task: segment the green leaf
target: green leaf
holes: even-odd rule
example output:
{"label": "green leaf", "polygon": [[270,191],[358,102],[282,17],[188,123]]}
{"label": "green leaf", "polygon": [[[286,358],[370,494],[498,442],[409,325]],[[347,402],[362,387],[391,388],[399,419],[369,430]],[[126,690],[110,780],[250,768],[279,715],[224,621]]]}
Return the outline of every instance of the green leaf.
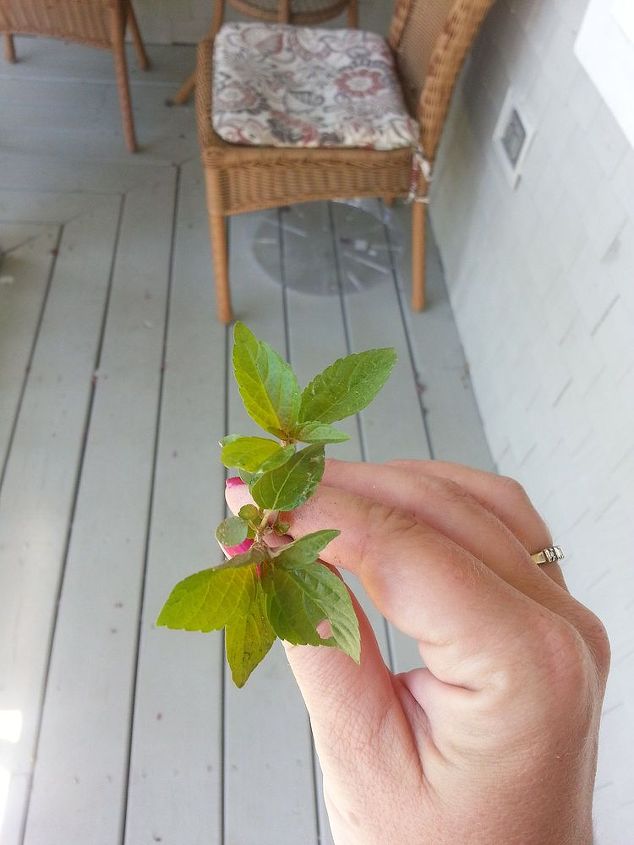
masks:
{"label": "green leaf", "polygon": [[253,420],[265,430],[283,439],[287,439],[287,433],[294,429],[297,422],[301,398],[298,382],[290,366],[266,343],[258,340],[254,334],[241,322],[237,322],[234,329],[233,366],[234,373],[245,408]]}
{"label": "green leaf", "polygon": [[251,472],[257,471],[261,464],[283,450],[279,443],[270,439],[258,437],[239,437],[226,442],[226,438],[222,441],[221,460],[226,467],[235,467]]}
{"label": "green leaf", "polygon": [[327,529],[311,533],[302,537],[283,547],[278,551],[273,551],[273,558],[276,565],[283,566],[287,568],[295,568],[314,563],[329,543],[339,535],[340,531],[333,529]]}
{"label": "green leaf", "polygon": [[250,605],[248,569],[243,568],[207,569],[190,576],[177,584],[173,589],[157,620],[157,625],[171,628],[205,632],[221,629],[235,616],[240,617],[246,613]]}
{"label": "green leaf", "polygon": [[[275,564],[265,574],[262,580],[262,586],[266,595],[266,612],[272,628],[278,637],[294,644],[322,645],[339,648],[359,663],[360,657],[360,638],[358,622],[349,593],[344,583],[323,564],[315,563],[295,569],[289,569]],[[332,637],[323,639],[316,630],[318,624],[326,619],[331,623]]]}
{"label": "green leaf", "polygon": [[282,466],[265,474],[254,483],[251,489],[251,493],[256,503],[263,508],[286,511],[296,508],[311,496],[322,477],[325,465],[323,444],[315,444],[300,450]]}
{"label": "green leaf", "polygon": [[175,629],[208,632],[226,627],[225,647],[234,682],[241,688],[253,670],[268,652],[276,636],[267,619],[265,607],[265,597],[255,565],[238,568],[206,570],[193,575],[176,585],[157,620],[157,625]]}
{"label": "green leaf", "polygon": [[293,433],[293,438],[301,442],[312,443],[339,443],[349,440],[350,436],[344,432],[339,430],[328,424],[317,422],[309,422],[301,425],[299,429]]}
{"label": "green leaf", "polygon": [[383,348],[357,353],[338,360],[314,378],[301,395],[300,422],[314,422],[331,423],[359,412],[370,403],[385,383],[397,359],[395,349]]}
{"label": "green leaf", "polygon": [[215,533],[218,542],[225,546],[229,547],[239,545],[247,538],[248,526],[244,520],[238,516],[232,516],[222,521],[218,526]]}
{"label": "green leaf", "polygon": [[262,518],[261,510],[254,505],[248,504],[243,506],[239,509],[238,516],[242,519],[248,522],[259,523]]}
{"label": "green leaf", "polygon": [[235,555],[226,560],[214,567],[212,571],[216,571],[234,568],[242,568],[256,564],[261,564],[271,560],[271,554],[267,546],[254,545],[246,552]]}
{"label": "green leaf", "polygon": [[285,447],[279,447],[278,451],[260,465],[257,472],[258,475],[271,471],[286,463],[296,452],[296,447],[293,445],[289,445]]}
{"label": "green leaf", "polygon": [[242,688],[252,672],[267,654],[276,638],[276,634],[271,627],[266,614],[265,597],[261,584],[255,573],[255,567],[247,570],[253,579],[253,587],[249,591],[251,602],[245,614],[239,617],[234,617],[226,629],[225,638],[225,646],[227,658],[232,674],[232,678],[237,687]]}
{"label": "green leaf", "polygon": [[273,527],[274,532],[279,535],[283,536],[287,534],[290,528],[290,524],[286,522],[277,521]]}
{"label": "green leaf", "polygon": [[238,474],[242,481],[249,486],[256,480],[257,476],[255,473],[251,473],[241,469],[239,469]]}

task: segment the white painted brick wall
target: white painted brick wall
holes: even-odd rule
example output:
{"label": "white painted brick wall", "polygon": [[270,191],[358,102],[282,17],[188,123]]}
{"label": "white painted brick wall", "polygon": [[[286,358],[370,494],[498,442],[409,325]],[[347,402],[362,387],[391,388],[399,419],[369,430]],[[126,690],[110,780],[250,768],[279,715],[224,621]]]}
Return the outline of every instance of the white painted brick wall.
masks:
{"label": "white painted brick wall", "polygon": [[[521,479],[567,552],[566,574],[571,590],[603,618],[609,630],[613,652],[613,667],[605,705],[595,803],[597,845],[630,845],[634,840],[634,365],[634,153],[572,51],[587,0],[498,0],[474,49],[451,113],[439,160],[431,204],[432,220],[489,442],[500,471]],[[512,191],[501,174],[490,139],[509,82],[537,131],[518,188]]]}

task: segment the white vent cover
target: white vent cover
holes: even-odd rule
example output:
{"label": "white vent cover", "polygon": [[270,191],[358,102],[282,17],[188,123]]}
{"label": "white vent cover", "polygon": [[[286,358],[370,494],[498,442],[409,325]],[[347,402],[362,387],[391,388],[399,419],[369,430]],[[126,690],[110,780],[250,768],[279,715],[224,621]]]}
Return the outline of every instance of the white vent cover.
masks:
{"label": "white vent cover", "polygon": [[513,89],[509,89],[505,98],[493,135],[493,145],[502,168],[509,183],[512,188],[516,187],[520,178],[522,165],[533,137],[534,131],[523,110],[518,104]]}

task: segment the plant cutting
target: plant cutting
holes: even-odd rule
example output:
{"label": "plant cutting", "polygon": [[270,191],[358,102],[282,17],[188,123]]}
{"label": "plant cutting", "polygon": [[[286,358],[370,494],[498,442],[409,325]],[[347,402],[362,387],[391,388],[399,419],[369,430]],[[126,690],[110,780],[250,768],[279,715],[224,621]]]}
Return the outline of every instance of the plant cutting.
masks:
{"label": "plant cutting", "polygon": [[[224,628],[226,654],[235,684],[242,688],[252,671],[263,660],[276,638],[298,644],[339,648],[357,662],[361,659],[358,621],[346,585],[318,556],[340,532],[326,528],[284,544],[289,527],[284,515],[305,503],[314,493],[325,469],[325,446],[350,439],[332,424],[361,411],[371,402],[384,385],[397,359],[392,348],[372,349],[336,360],[301,390],[293,370],[272,347],[259,339],[240,321],[234,328],[233,371],[246,411],[268,436],[227,435],[219,442],[223,466],[237,470],[241,481],[249,487],[253,503],[243,506],[237,515],[224,519],[216,528],[216,538],[229,558],[218,565],[189,576],[174,587],[156,622],[168,628],[207,632]],[[321,635],[317,627],[326,620],[329,633]]]}

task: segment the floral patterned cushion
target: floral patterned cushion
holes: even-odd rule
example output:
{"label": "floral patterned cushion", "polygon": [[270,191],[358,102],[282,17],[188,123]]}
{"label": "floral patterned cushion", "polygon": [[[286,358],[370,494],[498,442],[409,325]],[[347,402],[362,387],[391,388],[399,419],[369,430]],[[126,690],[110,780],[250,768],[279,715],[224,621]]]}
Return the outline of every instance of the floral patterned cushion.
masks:
{"label": "floral patterned cushion", "polygon": [[354,29],[326,29],[255,23],[224,24],[215,38],[212,128],[229,143],[281,147],[357,147],[383,150],[416,146],[419,128],[406,109],[395,70],[392,54],[385,40],[376,34]]}

